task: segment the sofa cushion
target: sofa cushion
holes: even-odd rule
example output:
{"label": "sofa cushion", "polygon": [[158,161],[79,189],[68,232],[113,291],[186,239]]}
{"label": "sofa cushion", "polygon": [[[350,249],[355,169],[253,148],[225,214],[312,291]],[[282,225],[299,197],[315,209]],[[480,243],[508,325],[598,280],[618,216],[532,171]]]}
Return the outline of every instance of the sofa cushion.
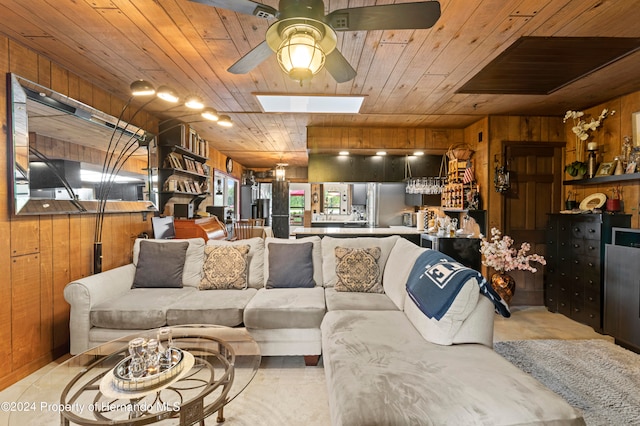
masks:
{"label": "sofa cushion", "polygon": [[90,315],[91,325],[95,327],[121,329],[148,329],[166,326],[166,312],[168,308],[181,299],[191,293],[197,293],[196,288],[185,287],[180,289],[168,288],[138,289],[131,289],[108,300],[92,307]]}
{"label": "sofa cushion", "polygon": [[205,260],[203,266],[203,276],[199,286],[199,290],[220,289],[245,289],[247,286],[247,276],[248,262],[247,255],[249,251],[249,245],[239,245],[235,246],[205,246]]}
{"label": "sofa cushion", "polygon": [[134,278],[132,288],[181,288],[183,285],[182,279],[186,252],[189,244],[185,242],[174,244],[155,244],[149,241],[142,241],[140,244],[140,250]]}
{"label": "sofa cushion", "polygon": [[314,273],[312,251],[313,253],[313,242],[306,242],[299,244],[282,244],[271,242],[268,245],[268,256],[269,272],[266,284],[266,288],[309,288],[317,286],[313,277]]}
{"label": "sofa cushion", "polygon": [[173,244],[180,243],[185,241],[190,243],[186,253],[183,275],[183,286],[198,287],[201,279],[202,267],[204,259],[204,248],[205,242],[203,238],[193,238],[191,239],[173,239],[169,240],[161,239],[136,239],[133,248],[133,264],[137,266],[140,248],[140,242],[144,241],[157,244]]}
{"label": "sofa cushion", "polygon": [[321,286],[312,288],[270,289],[260,289],[247,305],[244,312],[244,323],[247,328],[264,329],[297,328],[318,328],[326,311],[324,295],[324,290]]}
{"label": "sofa cushion", "polygon": [[329,287],[325,289],[325,298],[327,311],[338,310],[398,310],[395,304],[386,294],[382,293],[343,292],[338,291],[333,287]]}
{"label": "sofa cushion", "polygon": [[403,309],[407,293],[406,288],[406,282],[414,264],[419,255],[429,249],[420,247],[404,238],[399,238],[393,247],[389,255],[384,271],[382,280],[384,291],[391,300],[392,300],[399,310]]}
{"label": "sofa cushion", "polygon": [[321,286],[323,281],[322,276],[322,260],[321,239],[317,236],[308,237],[297,239],[284,239],[269,237],[265,239],[264,273],[264,285],[266,288],[266,284],[269,278],[269,243],[286,244],[303,244],[309,242],[313,244],[312,254],[313,272],[313,278],[316,286]]}
{"label": "sofa cushion", "polygon": [[579,413],[560,397],[486,346],[470,345],[438,346],[425,341],[402,313],[397,311],[331,311],[326,314],[321,327],[323,360],[328,389],[331,424],[336,425],[558,425],[584,425]]}
{"label": "sofa cushion", "polygon": [[396,242],[400,237],[396,235],[387,237],[367,237],[345,238],[338,238],[326,236],[322,239],[322,275],[324,279],[324,287],[330,287],[335,286],[338,278],[336,272],[336,265],[335,248],[339,246],[346,248],[359,248],[380,247],[381,251],[379,262],[380,270],[384,271],[389,254]]}
{"label": "sofa cushion", "polygon": [[338,278],[335,285],[336,291],[353,292],[382,293],[383,289],[381,282],[382,272],[379,263],[381,252],[380,247],[360,248],[347,248],[339,246],[335,248],[336,266],[336,274]]}
{"label": "sofa cushion", "polygon": [[244,290],[235,290],[237,289],[193,292],[167,307],[166,316],[167,324],[171,326],[175,325],[194,324],[204,323],[205,324],[213,324],[232,327],[240,325],[243,321],[243,315],[244,309],[253,296],[257,293],[257,289],[248,288]]}
{"label": "sofa cushion", "polygon": [[250,248],[248,254],[248,287],[255,288],[259,288],[264,287],[264,254],[265,252],[264,239],[260,237],[253,238],[234,241],[218,240],[208,240],[206,244],[209,246],[225,246],[248,245]]}

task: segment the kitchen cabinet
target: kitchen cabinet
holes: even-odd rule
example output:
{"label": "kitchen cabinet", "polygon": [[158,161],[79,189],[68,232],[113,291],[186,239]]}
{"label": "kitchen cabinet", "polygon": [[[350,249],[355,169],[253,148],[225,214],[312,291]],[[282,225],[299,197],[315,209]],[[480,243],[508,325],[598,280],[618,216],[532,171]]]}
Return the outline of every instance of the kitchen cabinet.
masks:
{"label": "kitchen cabinet", "polygon": [[[438,176],[440,170],[441,156],[425,155],[407,160],[407,156],[398,156],[394,155],[380,156],[351,155],[347,156],[339,156],[331,154],[309,154],[308,178],[309,182],[402,182],[408,175],[410,169],[412,176]],[[408,160],[410,168],[406,166]]]}
{"label": "kitchen cabinet", "polygon": [[629,227],[631,216],[623,214],[549,214],[546,234],[547,250],[544,283],[544,295],[545,305],[550,311],[561,313],[577,321],[590,326],[598,332],[602,332],[604,289],[604,266],[605,245],[611,242],[612,227]]}
{"label": "kitchen cabinet", "polygon": [[605,255],[605,276],[604,280],[605,290],[604,323],[604,332],[614,337],[618,344],[640,352],[640,261],[640,248],[607,244]]}

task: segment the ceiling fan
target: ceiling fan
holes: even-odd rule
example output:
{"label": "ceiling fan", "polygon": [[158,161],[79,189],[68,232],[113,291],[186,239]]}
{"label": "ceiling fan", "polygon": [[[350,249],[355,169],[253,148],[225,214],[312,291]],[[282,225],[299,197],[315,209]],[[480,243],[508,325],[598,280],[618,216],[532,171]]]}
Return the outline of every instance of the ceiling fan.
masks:
{"label": "ceiling fan", "polygon": [[356,76],[356,72],[336,47],[337,43],[336,31],[388,30],[395,29],[427,29],[433,26],[440,16],[440,5],[438,1],[390,4],[340,9],[324,15],[324,0],[279,0],[279,11],[270,6],[249,0],[190,0],[202,4],[268,19],[277,19],[267,30],[265,40],[254,48],[230,67],[228,71],[235,74],[244,74],[249,72],[269,57],[275,52],[280,65],[292,78],[301,81],[312,78],[324,65],[338,83],[349,81]]}

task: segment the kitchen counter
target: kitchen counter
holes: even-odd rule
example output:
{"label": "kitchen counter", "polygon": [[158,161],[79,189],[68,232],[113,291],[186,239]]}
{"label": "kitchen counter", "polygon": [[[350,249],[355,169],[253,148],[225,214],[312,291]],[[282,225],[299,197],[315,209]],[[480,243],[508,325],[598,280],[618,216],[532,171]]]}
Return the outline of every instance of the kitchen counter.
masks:
{"label": "kitchen counter", "polygon": [[388,227],[333,227],[300,227],[293,229],[292,234],[297,238],[301,238],[311,236],[328,236],[340,238],[353,237],[359,236],[362,237],[382,237],[394,235],[399,235],[419,245],[420,241],[420,235],[424,233],[424,230],[419,230],[415,227],[399,226],[392,226]]}

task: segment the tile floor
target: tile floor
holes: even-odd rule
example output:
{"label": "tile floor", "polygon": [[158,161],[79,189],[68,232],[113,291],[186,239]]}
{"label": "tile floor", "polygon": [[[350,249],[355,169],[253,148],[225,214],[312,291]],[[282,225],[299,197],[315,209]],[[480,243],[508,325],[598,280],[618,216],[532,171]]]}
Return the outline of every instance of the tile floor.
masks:
{"label": "tile floor", "polygon": [[[321,362],[317,367],[305,367],[302,357],[265,357],[255,378],[245,391],[225,409],[226,425],[240,425],[283,426],[292,425],[321,426],[330,425],[326,386]],[[599,338],[613,340],[610,336],[600,335],[587,326],[575,322],[562,315],[548,312],[545,307],[513,307],[510,319],[495,316],[494,341],[537,339],[592,339]],[[8,388],[0,392],[0,402],[16,400],[23,391],[27,387],[40,376],[56,366],[60,361],[56,361]],[[8,424],[8,414],[0,411],[0,425]],[[206,424],[215,425],[215,415],[207,420]]]}

